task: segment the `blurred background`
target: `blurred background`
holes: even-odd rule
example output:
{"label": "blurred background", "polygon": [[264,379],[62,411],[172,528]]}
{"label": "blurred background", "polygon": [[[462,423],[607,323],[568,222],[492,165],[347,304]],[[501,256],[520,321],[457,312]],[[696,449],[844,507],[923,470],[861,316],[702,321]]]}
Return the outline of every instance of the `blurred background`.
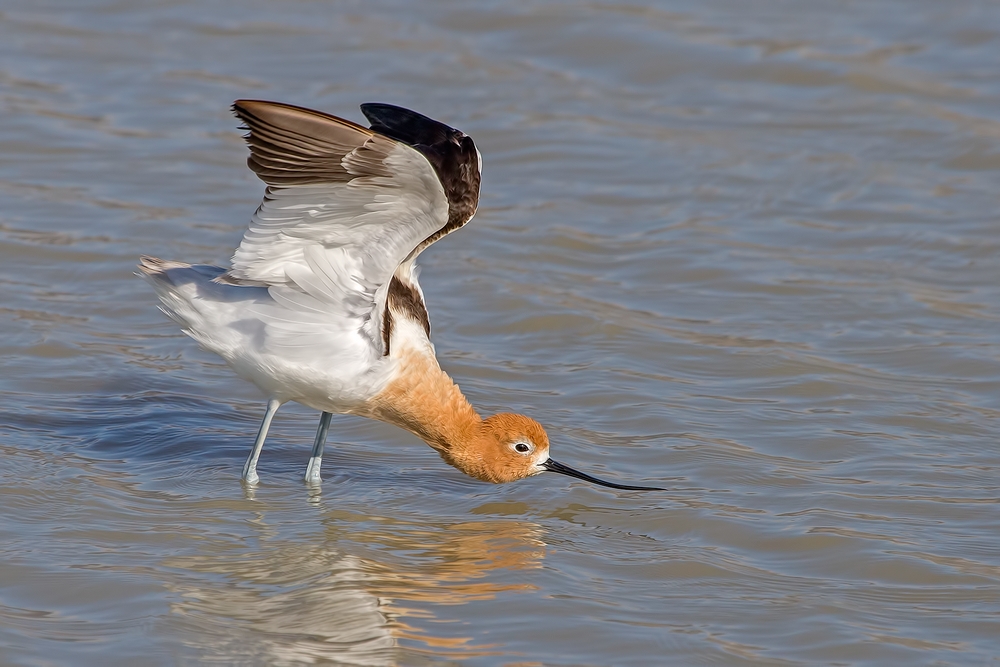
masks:
{"label": "blurred background", "polygon": [[[0,5],[0,661],[12,665],[328,664],[333,665],[994,664],[1000,655],[1000,450],[996,435],[1000,410],[1000,4],[974,1],[758,2],[422,2],[5,0]],[[464,477],[405,431],[351,417],[334,418],[320,492],[300,483],[318,415],[293,404],[279,411],[260,462],[261,486],[247,493],[238,478],[264,408],[263,398],[159,314],[152,289],[131,274],[138,255],[226,264],[262,194],[228,105],[243,97],[286,101],[361,121],[359,103],[378,100],[413,108],[472,134],[485,159],[482,201],[474,223],[422,254],[422,277],[440,360],[480,410],[522,410],[547,425],[556,459],[614,481],[666,485],[666,494],[619,492],[550,474],[497,488]]]}

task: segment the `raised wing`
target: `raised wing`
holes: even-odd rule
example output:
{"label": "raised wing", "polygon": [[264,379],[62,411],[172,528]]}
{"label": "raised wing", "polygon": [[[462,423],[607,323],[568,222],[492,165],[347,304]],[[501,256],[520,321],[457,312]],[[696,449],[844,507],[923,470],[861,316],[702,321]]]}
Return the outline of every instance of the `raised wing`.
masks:
{"label": "raised wing", "polygon": [[401,107],[385,104],[366,103],[361,105],[362,111],[372,125],[372,129],[413,147],[426,157],[435,170],[449,203],[448,223],[423,240],[413,253],[411,259],[426,247],[447,234],[465,225],[475,214],[478,204],[481,178],[482,158],[471,137],[442,123]]}
{"label": "raised wing", "polygon": [[407,110],[387,105],[364,105],[365,114],[374,121],[372,130],[324,113],[275,102],[240,100],[233,104],[234,113],[246,124],[251,154],[247,165],[269,186],[233,259],[232,267],[219,281],[268,286],[289,322],[290,332],[305,319],[319,327],[336,323],[347,329],[364,329],[376,345],[383,343],[382,318],[390,282],[402,262],[407,262],[404,279],[414,256],[433,241],[468,221],[475,210],[479,187],[478,151],[465,134]]}

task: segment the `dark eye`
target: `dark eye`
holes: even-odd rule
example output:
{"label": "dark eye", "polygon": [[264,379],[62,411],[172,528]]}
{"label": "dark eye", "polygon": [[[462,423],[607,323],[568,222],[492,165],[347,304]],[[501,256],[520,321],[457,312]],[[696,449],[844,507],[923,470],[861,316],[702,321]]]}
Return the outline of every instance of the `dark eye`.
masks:
{"label": "dark eye", "polygon": [[526,453],[530,451],[530,447],[527,443],[519,442],[514,445],[515,451],[522,453]]}

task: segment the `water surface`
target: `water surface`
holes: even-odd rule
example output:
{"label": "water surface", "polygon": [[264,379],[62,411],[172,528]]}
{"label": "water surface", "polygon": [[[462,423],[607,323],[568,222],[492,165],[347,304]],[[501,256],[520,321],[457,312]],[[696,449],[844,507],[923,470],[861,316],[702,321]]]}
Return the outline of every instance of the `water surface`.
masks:
{"label": "water surface", "polygon": [[[981,2],[666,2],[514,3],[86,1],[0,4],[0,401],[0,663],[16,665],[330,664],[334,665],[993,664],[1000,659],[1000,421],[1000,6]],[[261,486],[246,493],[238,477],[264,407],[262,397],[157,312],[152,290],[131,275],[138,254],[225,264],[262,194],[228,105],[239,97],[277,99],[361,120],[358,103],[385,100],[435,116],[474,135],[485,160],[482,204],[473,224],[424,253],[422,278],[441,362],[481,411],[524,410],[547,425],[558,460],[613,480],[664,484],[667,494],[618,492],[550,474],[499,488],[464,478],[406,432],[357,418],[334,418],[321,492],[300,483],[318,415],[292,404],[279,411],[260,464]]]}

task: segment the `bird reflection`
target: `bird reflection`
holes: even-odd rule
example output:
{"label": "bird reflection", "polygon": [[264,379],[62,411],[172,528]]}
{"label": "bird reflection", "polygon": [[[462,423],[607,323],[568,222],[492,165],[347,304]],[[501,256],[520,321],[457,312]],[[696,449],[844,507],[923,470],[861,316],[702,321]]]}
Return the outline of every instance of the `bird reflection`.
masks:
{"label": "bird reflection", "polygon": [[[326,661],[372,667],[397,664],[403,651],[398,641],[417,642],[462,659],[491,653],[487,647],[476,647],[470,637],[434,636],[426,631],[431,605],[455,605],[535,588],[522,577],[499,576],[499,572],[540,568],[545,552],[542,527],[530,522],[498,520],[446,524],[406,523],[391,517],[378,517],[379,529],[358,529],[358,522],[330,521],[320,545],[280,537],[259,517],[259,542],[251,547],[244,541],[206,544],[199,555],[171,557],[165,565],[183,574],[170,584],[178,595],[171,620],[184,626],[181,634],[199,654],[229,661],[249,660],[269,664]],[[365,517],[364,526],[372,526],[372,517]]]}

